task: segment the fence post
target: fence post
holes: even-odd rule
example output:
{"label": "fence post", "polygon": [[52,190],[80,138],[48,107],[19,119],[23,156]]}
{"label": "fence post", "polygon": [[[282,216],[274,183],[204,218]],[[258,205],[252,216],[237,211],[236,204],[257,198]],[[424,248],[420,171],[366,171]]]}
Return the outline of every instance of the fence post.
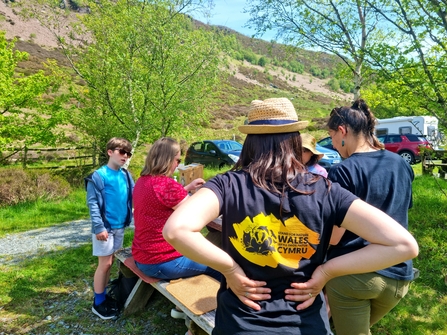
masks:
{"label": "fence post", "polygon": [[25,144],[23,151],[24,153],[22,159],[22,165],[23,169],[26,169],[27,158],[27,154],[28,150],[27,146]]}
{"label": "fence post", "polygon": [[96,166],[96,146],[95,144],[97,143],[93,143],[92,150],[92,160],[93,166]]}

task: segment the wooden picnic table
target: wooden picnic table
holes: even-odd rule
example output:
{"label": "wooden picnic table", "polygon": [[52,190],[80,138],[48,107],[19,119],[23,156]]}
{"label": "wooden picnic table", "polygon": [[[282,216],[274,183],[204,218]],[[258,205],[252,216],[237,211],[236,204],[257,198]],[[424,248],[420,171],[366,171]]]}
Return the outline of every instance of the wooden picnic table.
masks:
{"label": "wooden picnic table", "polygon": [[[144,308],[155,289],[162,294],[176,306],[180,308],[185,314],[185,323],[188,328],[194,335],[211,334],[214,326],[215,309],[202,315],[195,315],[191,310],[175,297],[166,289],[171,281],[162,280],[144,275],[137,267],[132,257],[131,248],[117,250],[115,257],[120,261],[119,270],[127,277],[138,276],[139,278],[128,298],[125,303],[123,314],[128,315],[132,314]],[[222,226],[222,221],[220,217],[207,224],[207,227],[215,232],[221,232]],[[218,233],[212,238],[216,240],[216,244],[220,244],[220,234]]]}
{"label": "wooden picnic table", "polygon": [[425,151],[422,155],[422,174],[431,174],[436,166],[438,169],[439,175],[441,178],[445,178],[447,171],[447,150],[443,149],[432,149],[434,150]]}
{"label": "wooden picnic table", "polygon": [[207,227],[217,230],[221,232],[222,230],[222,219],[220,215],[219,217],[215,219],[209,223],[208,222]]}

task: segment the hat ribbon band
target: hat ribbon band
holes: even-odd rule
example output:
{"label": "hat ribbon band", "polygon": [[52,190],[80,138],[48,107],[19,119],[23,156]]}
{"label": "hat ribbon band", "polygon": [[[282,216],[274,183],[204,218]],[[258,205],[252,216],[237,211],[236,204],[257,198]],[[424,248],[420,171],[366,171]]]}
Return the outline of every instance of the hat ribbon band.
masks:
{"label": "hat ribbon band", "polygon": [[249,125],[281,125],[295,123],[298,121],[296,120],[255,120],[257,121],[252,121],[247,124]]}

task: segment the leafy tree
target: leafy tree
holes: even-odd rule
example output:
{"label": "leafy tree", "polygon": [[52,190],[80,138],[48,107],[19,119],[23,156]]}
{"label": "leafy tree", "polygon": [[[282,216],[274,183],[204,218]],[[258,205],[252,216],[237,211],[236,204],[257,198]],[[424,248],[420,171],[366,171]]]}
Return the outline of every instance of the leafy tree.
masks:
{"label": "leafy tree", "polygon": [[[183,135],[193,132],[197,125],[206,123],[209,117],[206,107],[208,101],[215,91],[218,81],[219,65],[221,61],[218,34],[195,28],[190,18],[180,12],[190,3],[176,3],[169,1],[147,1],[135,0],[99,1],[89,0],[83,3],[89,6],[90,14],[78,16],[78,20],[73,24],[68,37],[53,29],[76,74],[86,83],[85,87],[72,86],[72,93],[79,101],[79,109],[75,106],[71,122],[90,136],[99,149],[104,148],[106,140],[113,136],[127,137],[135,147],[144,142],[150,142],[162,136]],[[61,22],[60,17],[68,14],[56,6],[53,1],[54,22]]]}
{"label": "leafy tree", "polygon": [[394,32],[395,39],[376,44],[368,53],[372,64],[377,70],[377,78],[378,88],[390,94],[389,101],[400,110],[409,110],[410,114],[431,114],[437,117],[443,126],[447,127],[447,34],[447,1],[417,0],[401,0],[373,1],[369,0],[368,5],[375,10]]}
{"label": "leafy tree", "polygon": [[53,99],[49,94],[58,90],[63,77],[58,73],[45,74],[43,70],[31,75],[26,75],[18,71],[18,63],[27,59],[29,54],[14,49],[15,40],[8,42],[5,37],[5,32],[0,31],[0,145],[12,144],[16,146],[30,146],[36,143],[51,145],[62,139],[63,135],[60,126],[64,124],[66,120],[63,106],[64,98],[63,94]]}
{"label": "leafy tree", "polygon": [[281,38],[287,43],[294,45],[313,49],[318,48],[338,56],[352,72],[354,80],[354,98],[359,97],[364,76],[363,67],[365,60],[365,51],[379,38],[383,38],[378,27],[378,15],[364,1],[330,0],[273,0],[269,1],[257,0],[248,0],[248,11],[251,17],[247,26],[257,29],[257,36],[268,30],[276,30],[277,38]]}

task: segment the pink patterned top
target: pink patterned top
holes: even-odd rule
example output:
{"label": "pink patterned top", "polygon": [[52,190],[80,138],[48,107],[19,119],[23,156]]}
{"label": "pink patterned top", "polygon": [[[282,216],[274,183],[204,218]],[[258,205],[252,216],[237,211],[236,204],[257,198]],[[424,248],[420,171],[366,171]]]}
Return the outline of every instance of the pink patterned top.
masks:
{"label": "pink patterned top", "polygon": [[139,178],[136,183],[133,193],[135,232],[132,244],[132,255],[137,262],[144,264],[157,264],[169,261],[183,256],[163,239],[162,230],[167,220],[173,212],[173,208],[181,202],[188,194],[181,184],[166,176],[154,176],[146,175]]}

